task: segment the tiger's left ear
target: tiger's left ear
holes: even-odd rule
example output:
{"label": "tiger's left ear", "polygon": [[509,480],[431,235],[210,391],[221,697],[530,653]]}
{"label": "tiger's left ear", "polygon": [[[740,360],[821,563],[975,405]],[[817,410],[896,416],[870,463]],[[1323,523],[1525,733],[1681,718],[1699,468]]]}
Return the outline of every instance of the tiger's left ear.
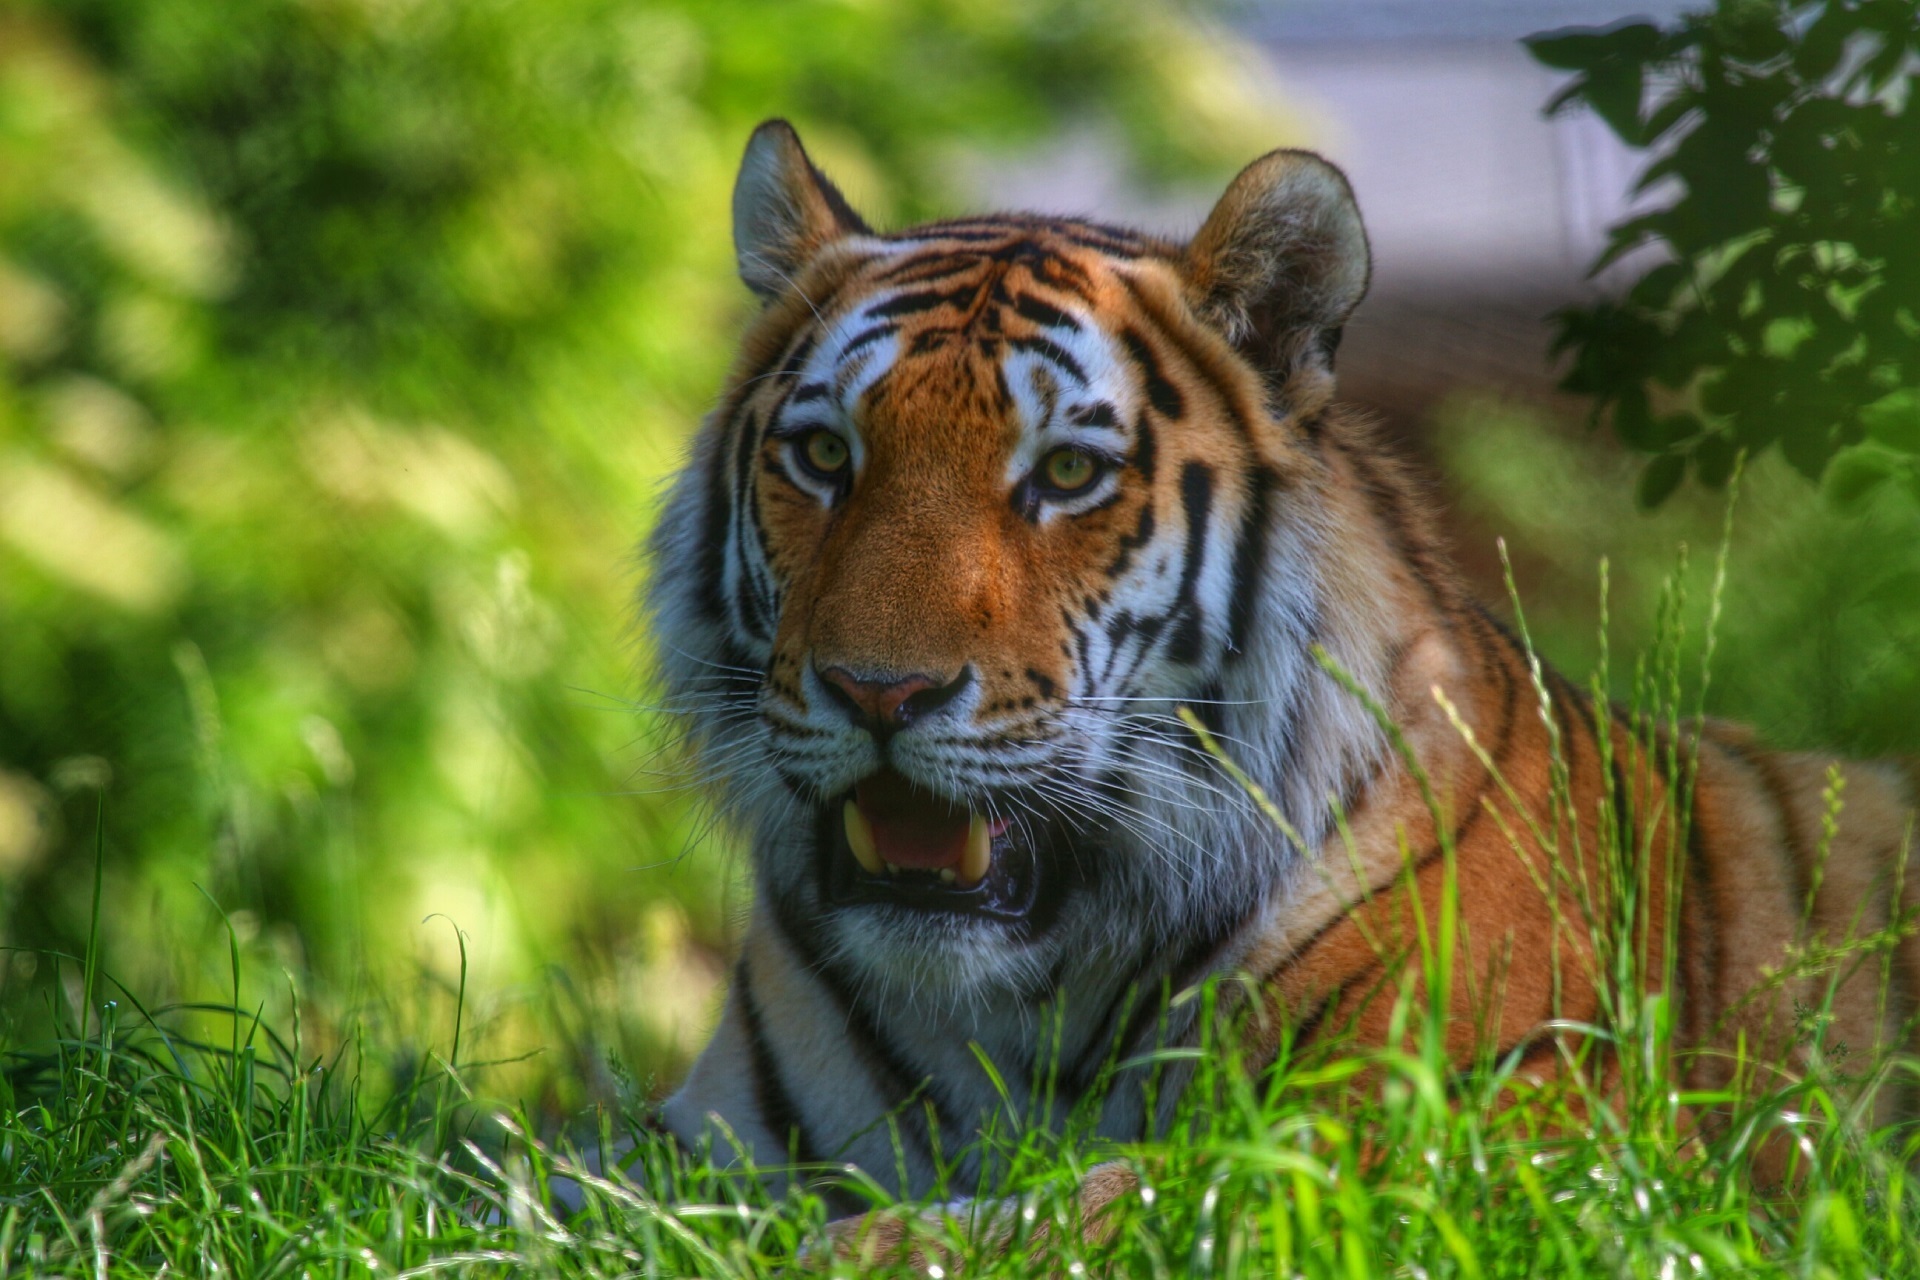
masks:
{"label": "tiger's left ear", "polygon": [[1218,330],[1271,381],[1293,412],[1311,412],[1332,395],[1332,356],[1342,327],[1367,290],[1371,253],[1350,185],[1338,169],[1312,152],[1282,149],[1254,161],[1236,177],[1185,251],[1184,268],[1190,303],[1199,317]]}
{"label": "tiger's left ear", "polygon": [[843,236],[870,232],[836,187],[812,164],[792,126],[782,119],[771,119],[758,126],[748,142],[732,197],[732,222],[739,274],[747,285],[766,302],[792,288],[808,260],[824,246]]}

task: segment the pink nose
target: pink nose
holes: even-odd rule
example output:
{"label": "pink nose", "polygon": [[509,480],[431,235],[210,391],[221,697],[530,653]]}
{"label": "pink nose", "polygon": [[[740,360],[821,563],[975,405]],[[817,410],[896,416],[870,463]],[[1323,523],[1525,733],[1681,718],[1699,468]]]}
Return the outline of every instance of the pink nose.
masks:
{"label": "pink nose", "polygon": [[933,680],[923,675],[914,675],[896,680],[861,680],[843,668],[832,667],[820,672],[821,677],[855,709],[874,722],[890,726],[904,725],[911,717],[911,713],[904,710],[906,702],[915,694],[934,686]]}
{"label": "pink nose", "polygon": [[971,668],[964,668],[956,678],[943,684],[924,674],[862,678],[838,666],[820,669],[818,673],[829,693],[858,722],[882,735],[907,726],[920,716],[934,712],[944,706],[971,681]]}

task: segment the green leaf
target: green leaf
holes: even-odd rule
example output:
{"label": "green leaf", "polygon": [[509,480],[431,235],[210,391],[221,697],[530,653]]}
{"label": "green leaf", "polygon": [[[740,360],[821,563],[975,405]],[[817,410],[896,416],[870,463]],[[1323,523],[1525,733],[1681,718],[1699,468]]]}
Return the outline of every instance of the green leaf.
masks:
{"label": "green leaf", "polygon": [[1615,405],[1613,423],[1616,435],[1628,446],[1644,452],[1661,453],[1676,445],[1701,435],[1704,429],[1700,420],[1692,413],[1680,412],[1655,416],[1650,413],[1646,393],[1638,386],[1624,389]]}
{"label": "green leaf", "polygon": [[1701,383],[1699,389],[1699,399],[1702,407],[1712,414],[1720,416],[1729,416],[1740,412],[1750,401],[1748,384],[1735,369],[1723,369]]}
{"label": "green leaf", "polygon": [[1684,477],[1686,461],[1684,454],[1670,453],[1655,457],[1643,470],[1636,490],[1636,501],[1642,509],[1653,510],[1662,504],[1677,488]]}
{"label": "green leaf", "polygon": [[1752,5],[1748,6],[1723,6],[1715,21],[1715,33],[1732,57],[1748,62],[1764,62],[1788,53],[1792,47],[1786,33],[1782,31],[1771,5]]}
{"label": "green leaf", "polygon": [[1682,263],[1668,262],[1653,267],[1634,285],[1628,296],[1631,303],[1647,308],[1663,308],[1672,303],[1675,292],[1689,279],[1689,270]]}
{"label": "green leaf", "polygon": [[1802,415],[1783,436],[1781,442],[1782,454],[1793,467],[1810,480],[1819,481],[1834,455],[1836,447],[1832,423],[1821,414],[1819,405],[1802,404],[1798,406]]}
{"label": "green leaf", "polygon": [[1644,87],[1642,66],[1636,62],[1616,60],[1602,63],[1587,74],[1582,95],[1619,138],[1630,145],[1638,146],[1645,140],[1641,109]]}
{"label": "green leaf", "polygon": [[1723,431],[1705,436],[1697,442],[1691,452],[1695,475],[1701,484],[1710,489],[1717,490],[1723,488],[1730,479],[1739,450],[1736,441]]}
{"label": "green leaf", "polygon": [[1668,211],[1663,210],[1617,225],[1609,231],[1609,244],[1588,268],[1587,278],[1592,279],[1628,253],[1657,238],[1665,238],[1669,216]]}
{"label": "green leaf", "polygon": [[1635,449],[1645,451],[1657,451],[1659,444],[1655,437],[1652,418],[1646,393],[1642,387],[1635,385],[1623,389],[1615,403],[1612,421],[1614,432],[1622,442]]}
{"label": "green leaf", "polygon": [[1883,576],[1864,591],[1859,598],[1864,603],[1890,607],[1904,612],[1911,609],[1913,601],[1920,600],[1920,569],[1903,569]]}
{"label": "green leaf", "polygon": [[1727,335],[1725,327],[1714,314],[1698,309],[1691,309],[1683,313],[1666,340],[1655,350],[1652,366],[1653,376],[1666,387],[1678,389],[1690,383],[1700,368],[1725,364],[1728,358]]}
{"label": "green leaf", "polygon": [[1860,422],[1875,441],[1906,453],[1920,454],[1920,389],[1903,388],[1862,407],[1859,412]]}
{"label": "green leaf", "polygon": [[1572,71],[1588,71],[1606,61],[1622,59],[1646,60],[1660,48],[1661,34],[1658,28],[1648,23],[1631,21],[1607,27],[1570,27],[1535,34],[1524,38],[1522,42],[1536,61],[1553,68]]}
{"label": "green leaf", "polygon": [[1825,79],[1837,66],[1857,20],[1853,14],[1838,6],[1827,6],[1805,31],[1794,52],[1793,59],[1794,67],[1805,79],[1816,82]]}
{"label": "green leaf", "polygon": [[1643,139],[1649,145],[1659,140],[1689,116],[1695,106],[1693,95],[1689,93],[1676,93],[1662,100],[1660,105],[1650,114],[1643,127]]}
{"label": "green leaf", "polygon": [[1835,509],[1853,515],[1863,509],[1873,493],[1902,469],[1898,456],[1870,444],[1845,450],[1834,457],[1828,467],[1822,483],[1823,494]]}
{"label": "green leaf", "polygon": [[1671,447],[1700,436],[1706,429],[1701,419],[1692,413],[1682,411],[1657,417],[1653,424],[1654,437],[1662,448]]}

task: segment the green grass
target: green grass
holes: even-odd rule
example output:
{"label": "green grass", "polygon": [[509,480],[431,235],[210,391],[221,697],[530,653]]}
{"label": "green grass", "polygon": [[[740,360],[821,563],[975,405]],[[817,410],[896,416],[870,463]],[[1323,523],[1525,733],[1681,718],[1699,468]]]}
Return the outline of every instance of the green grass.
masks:
{"label": "green grass", "polygon": [[[925,1218],[925,1245],[944,1273],[1383,1277],[1679,1276],[1886,1277],[1920,1275],[1920,1131],[1909,1121],[1876,1130],[1868,1116],[1882,1090],[1915,1097],[1920,1062],[1893,1054],[1873,1060],[1825,1043],[1822,1008],[1798,1011],[1803,1069],[1786,1078],[1745,1063],[1726,1092],[1688,1095],[1678,1083],[1669,1007],[1638,969],[1636,898],[1645,823],[1685,824],[1684,805],[1611,832],[1600,850],[1566,850],[1558,819],[1533,834],[1563,857],[1599,857],[1618,907],[1587,922],[1603,943],[1603,1023],[1553,1027],[1562,1070],[1547,1086],[1517,1076],[1514,1055],[1450,1064],[1438,1016],[1412,997],[1414,971],[1444,991],[1457,929],[1455,886],[1396,991],[1393,1049],[1363,1049],[1335,1038],[1283,1049],[1270,1069],[1247,1070],[1237,1049],[1244,1026],[1214,985],[1175,998],[1207,1002],[1200,1045],[1150,1055],[1155,1087],[1180,1090],[1174,1123],[1151,1140],[1118,1147],[1092,1140],[1090,1106],[1053,1134],[1001,1115],[981,1142],[992,1174],[936,1188],[934,1204],[967,1197],[1014,1228],[1006,1246],[983,1253],[962,1212]],[[55,1041],[11,1049],[0,1108],[0,1276],[760,1276],[829,1264],[809,1244],[847,1203],[888,1207],[887,1195],[857,1170],[818,1167],[775,1198],[749,1174],[681,1155],[644,1129],[646,1089],[618,1071],[609,1098],[543,1138],[524,1110],[489,1099],[484,1041],[455,990],[442,1043],[411,1050],[374,1018],[332,1025],[324,1045],[306,1042],[299,1017],[277,1026],[233,1002],[148,1010],[100,971],[101,933],[115,913],[96,879],[92,941],[83,957],[45,957],[59,972],[45,985]],[[1705,632],[1689,644],[1680,572],[1663,598],[1657,645],[1629,676],[1630,715],[1652,741],[1681,744],[1650,758],[1684,794],[1692,773],[1686,723],[1702,700],[1725,569],[1714,565]],[[1075,1188],[1089,1166],[1112,1158],[1129,1163],[1146,1191],[1117,1203],[1099,1244],[1080,1233]],[[1795,973],[1885,956],[1892,932],[1828,953],[1802,949]],[[1755,1177],[1754,1152],[1781,1143],[1791,1153],[1784,1183]],[[230,947],[232,992],[245,991],[239,945]],[[1622,1062],[1618,1085],[1595,1085],[1597,1066]],[[1603,632],[1595,689],[1610,687]],[[1683,654],[1699,654],[1695,678],[1682,681]]]}
{"label": "green grass", "polygon": [[[1409,1052],[1313,1051],[1257,1076],[1238,1070],[1230,1048],[1205,1053],[1173,1139],[1109,1150],[1017,1132],[993,1142],[1008,1171],[991,1186],[943,1188],[1014,1196],[1022,1225],[1059,1224],[1039,1241],[1023,1231],[1004,1260],[969,1263],[966,1274],[1026,1275],[1074,1266],[1129,1275],[1316,1276],[1674,1275],[1889,1276],[1915,1274],[1919,1235],[1910,1136],[1863,1131],[1854,1100],[1815,1078],[1771,1097],[1732,1099],[1710,1137],[1685,1142],[1659,1080],[1615,1106],[1573,1084],[1537,1091],[1491,1061],[1454,1076],[1409,1003]],[[115,1015],[10,1074],[0,1144],[6,1186],[0,1245],[5,1275],[356,1276],[755,1276],[787,1269],[830,1214],[816,1189],[770,1200],[749,1182],[675,1156],[613,1110],[598,1113],[598,1145],[639,1144],[603,1180],[584,1173],[575,1150],[529,1140],[515,1113],[474,1103],[467,1073],[442,1063],[374,1106],[364,1096],[354,1054],[304,1061],[297,1043],[236,1019],[241,1047],[187,1045]],[[1075,1180],[1094,1159],[1129,1160],[1155,1194],[1122,1203],[1112,1241],[1090,1248],[1073,1235]],[[1750,1152],[1773,1132],[1790,1133],[1799,1155],[1791,1193],[1757,1187],[1746,1169]],[[551,1181],[570,1172],[585,1184],[577,1211],[551,1208]],[[933,1234],[964,1258],[965,1229],[957,1223]]]}

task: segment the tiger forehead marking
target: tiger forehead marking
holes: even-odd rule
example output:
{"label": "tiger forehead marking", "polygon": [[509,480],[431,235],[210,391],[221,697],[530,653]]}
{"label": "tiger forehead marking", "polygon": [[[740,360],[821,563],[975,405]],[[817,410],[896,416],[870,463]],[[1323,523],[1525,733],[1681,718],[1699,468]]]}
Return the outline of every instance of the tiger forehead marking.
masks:
{"label": "tiger forehead marking", "polygon": [[[1142,242],[1079,224],[1005,219],[921,231],[905,243],[863,238],[844,250],[858,260],[825,296],[794,312],[802,322],[775,349],[775,372],[748,370],[740,415],[756,442],[755,503],[760,511],[768,566],[788,602],[770,642],[787,669],[840,667],[878,674],[928,674],[945,683],[970,666],[980,685],[976,716],[1004,716],[1066,697],[1129,692],[1124,685],[1156,645],[1173,662],[1200,658],[1210,611],[1201,593],[1210,521],[1234,515],[1244,495],[1222,491],[1254,461],[1240,411],[1204,388],[1179,389],[1185,356],[1157,334],[1163,321],[1142,303]],[[850,458],[846,477],[834,484],[796,482],[791,442],[817,430],[840,433]],[[1043,500],[1032,476],[1052,450],[1082,451],[1102,473],[1071,499]],[[1157,532],[1185,527],[1185,544],[1148,548]],[[776,692],[804,706],[803,686],[788,683]],[[1165,452],[1178,454],[1179,468],[1161,476]]]}

